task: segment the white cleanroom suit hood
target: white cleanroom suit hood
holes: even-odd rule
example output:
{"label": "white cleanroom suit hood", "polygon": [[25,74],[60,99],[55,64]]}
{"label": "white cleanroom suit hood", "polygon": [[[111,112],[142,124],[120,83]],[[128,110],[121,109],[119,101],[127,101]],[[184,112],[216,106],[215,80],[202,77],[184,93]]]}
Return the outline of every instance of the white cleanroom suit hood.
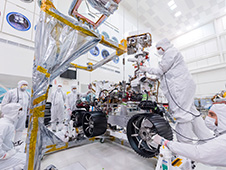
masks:
{"label": "white cleanroom suit hood", "polygon": [[28,86],[28,82],[24,80],[22,80],[18,82],[18,88],[22,88],[20,87],[24,84]]}
{"label": "white cleanroom suit hood", "polygon": [[212,111],[215,113],[216,113],[218,121],[218,124],[215,131],[216,134],[219,134],[226,131],[226,105],[224,104],[215,104],[209,109]]}
{"label": "white cleanroom suit hood", "polygon": [[173,47],[173,46],[170,41],[166,38],[165,38],[161,40],[156,44],[156,48],[162,47],[164,51],[165,50],[166,51],[168,49]]}
{"label": "white cleanroom suit hood", "polygon": [[21,107],[19,103],[9,103],[2,107],[3,118],[0,119],[0,159],[2,159],[5,154],[12,149],[13,149],[13,139],[15,131],[15,123],[20,116],[19,110]]}
{"label": "white cleanroom suit hood", "polygon": [[195,144],[197,145],[191,144],[186,144],[172,141],[168,142],[167,147],[173,152],[179,155],[184,156],[192,160],[202,163],[214,166],[226,166],[226,114],[226,105],[224,104],[214,104],[210,110],[214,111],[217,115],[218,119],[218,122],[217,131],[220,132],[216,137],[206,141],[205,143],[201,144]]}
{"label": "white cleanroom suit hood", "polygon": [[71,91],[74,87],[75,88],[77,89],[77,85],[76,84],[72,84],[71,87]]}

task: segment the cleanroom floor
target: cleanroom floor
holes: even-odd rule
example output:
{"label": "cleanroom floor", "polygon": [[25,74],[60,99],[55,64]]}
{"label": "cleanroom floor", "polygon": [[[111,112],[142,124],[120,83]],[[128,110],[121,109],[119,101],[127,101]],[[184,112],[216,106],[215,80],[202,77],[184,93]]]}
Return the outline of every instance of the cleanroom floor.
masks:
{"label": "cleanroom floor", "polygon": [[[76,147],[64,150],[49,155],[45,155],[41,163],[41,170],[44,170],[48,165],[53,165],[59,170],[154,170],[158,159],[153,158],[149,159],[144,158],[135,153],[132,149],[114,142],[107,141],[103,143],[98,142],[100,141],[95,141],[95,142],[81,146]],[[198,163],[195,170],[226,170],[226,168],[221,168],[213,167],[205,165]],[[27,134],[27,129],[25,129],[22,137],[25,141]],[[122,135],[118,137],[123,138]],[[113,135],[116,136],[116,134]]]}
{"label": "cleanroom floor", "polygon": [[[47,166],[51,164],[55,166],[59,170],[154,170],[158,159],[153,158],[151,159],[146,159],[138,155],[131,149],[121,145],[111,142],[99,143],[101,142],[93,142],[95,143],[88,144],[58,152],[45,156],[43,160],[42,159],[41,169],[44,170]],[[208,166],[202,164],[198,164],[195,170],[217,170],[217,168]],[[226,168],[221,168],[221,170],[226,170]]]}

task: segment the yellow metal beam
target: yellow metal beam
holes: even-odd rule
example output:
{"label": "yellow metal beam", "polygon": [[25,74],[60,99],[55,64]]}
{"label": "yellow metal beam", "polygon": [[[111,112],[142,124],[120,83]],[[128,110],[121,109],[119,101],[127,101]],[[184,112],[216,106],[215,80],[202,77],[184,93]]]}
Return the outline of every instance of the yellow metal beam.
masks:
{"label": "yellow metal beam", "polygon": [[87,66],[81,66],[77,64],[73,63],[69,63],[73,66],[74,66],[74,68],[80,69],[88,71],[93,71],[92,67],[90,70]]}

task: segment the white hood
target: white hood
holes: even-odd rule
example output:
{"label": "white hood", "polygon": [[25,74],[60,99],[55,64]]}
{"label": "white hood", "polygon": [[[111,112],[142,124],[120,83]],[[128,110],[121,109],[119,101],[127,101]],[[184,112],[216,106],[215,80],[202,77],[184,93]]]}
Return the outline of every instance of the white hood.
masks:
{"label": "white hood", "polygon": [[226,104],[215,104],[209,109],[212,111],[216,113],[218,121],[217,132],[220,133],[224,131],[226,131]]}
{"label": "white hood", "polygon": [[20,107],[21,109],[21,105],[18,103],[10,103],[8,104],[7,104],[2,107],[2,111],[4,118],[6,118],[12,121],[13,122],[14,122],[20,117],[19,112]]}
{"label": "white hood", "polygon": [[18,82],[18,88],[20,89],[23,84],[26,84],[28,87],[28,82],[24,80],[22,80]]}
{"label": "white hood", "polygon": [[63,87],[62,83],[58,83],[57,86],[58,88],[58,86],[62,86]]}
{"label": "white hood", "polygon": [[156,48],[161,47],[166,51],[168,49],[173,47],[173,43],[172,45],[171,42],[166,38],[165,38],[161,40],[156,44]]}
{"label": "white hood", "polygon": [[76,84],[72,84],[71,87],[71,89],[76,88],[77,90],[77,88]]}

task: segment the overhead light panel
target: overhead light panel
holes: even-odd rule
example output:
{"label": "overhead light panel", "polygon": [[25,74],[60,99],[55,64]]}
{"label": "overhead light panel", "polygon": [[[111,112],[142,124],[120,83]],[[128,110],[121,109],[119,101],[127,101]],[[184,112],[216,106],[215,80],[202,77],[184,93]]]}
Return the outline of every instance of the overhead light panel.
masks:
{"label": "overhead light panel", "polygon": [[177,6],[175,3],[174,5],[170,6],[170,9],[173,10],[178,7]]}
{"label": "overhead light panel", "polygon": [[174,0],[171,0],[168,4],[169,8],[170,7],[175,4]]}
{"label": "overhead light panel", "polygon": [[176,12],[174,16],[177,17],[178,17],[182,14],[181,11],[177,11],[179,12]]}
{"label": "overhead light panel", "polygon": [[172,11],[173,10],[176,8],[177,8],[177,6],[175,2],[173,1],[175,0],[171,0],[168,4],[168,5]]}

